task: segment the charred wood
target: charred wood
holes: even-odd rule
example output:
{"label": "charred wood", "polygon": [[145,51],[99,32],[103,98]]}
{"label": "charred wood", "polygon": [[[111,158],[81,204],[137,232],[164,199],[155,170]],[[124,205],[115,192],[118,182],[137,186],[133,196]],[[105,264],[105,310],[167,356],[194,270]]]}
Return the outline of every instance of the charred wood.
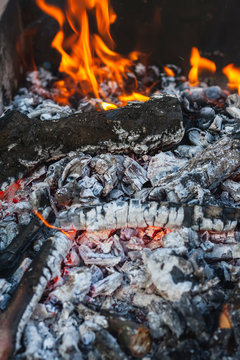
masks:
{"label": "charred wood", "polygon": [[42,225],[36,217],[34,217],[27,226],[21,226],[19,234],[9,245],[9,246],[0,252],[0,278],[4,277],[6,278],[12,274],[19,264],[24,253],[29,247],[36,238]]}
{"label": "charred wood", "polygon": [[205,205],[180,204],[168,203],[159,203],[153,201],[142,203],[138,200],[131,200],[129,201],[114,201],[103,205],[87,206],[72,206],[70,209],[60,212],[57,221],[57,225],[66,230],[70,230],[74,228],[78,230],[96,231],[106,229],[113,229],[129,227],[138,227],[143,228],[149,226],[154,226],[168,228],[191,227],[195,230],[220,231],[218,232],[234,230],[240,218],[240,208]]}
{"label": "charred wood", "polygon": [[53,121],[42,121],[38,119],[30,119],[26,116],[16,111],[6,113],[0,120],[0,163],[1,167],[0,184],[9,177],[18,177],[19,173],[25,173],[29,166],[55,155],[77,150],[93,153],[100,151],[109,151],[126,152],[133,151],[143,153],[157,148],[162,149],[168,149],[180,142],[184,133],[182,121],[182,114],[180,104],[176,97],[164,95],[155,97],[144,103],[133,103],[128,106],[104,112],[93,112],[75,114],[68,117]]}
{"label": "charred wood", "polygon": [[30,268],[25,273],[7,308],[0,316],[0,359],[3,360],[8,359],[20,345],[20,340],[22,332],[34,309],[41,297],[49,280],[59,274],[62,261],[70,249],[71,243],[67,237],[61,233],[56,233],[53,237],[49,238],[43,245],[39,252],[36,256]]}
{"label": "charred wood", "polygon": [[228,137],[224,137],[213,144],[209,146],[195,157],[189,160],[186,166],[185,166],[173,174],[168,175],[162,178],[154,189],[150,191],[149,198],[152,200],[160,201],[167,197],[167,200],[177,202],[186,202],[195,197],[201,197],[201,193],[202,189],[213,189],[223,181],[232,175],[232,174],[240,165],[240,143],[239,139],[235,139]]}

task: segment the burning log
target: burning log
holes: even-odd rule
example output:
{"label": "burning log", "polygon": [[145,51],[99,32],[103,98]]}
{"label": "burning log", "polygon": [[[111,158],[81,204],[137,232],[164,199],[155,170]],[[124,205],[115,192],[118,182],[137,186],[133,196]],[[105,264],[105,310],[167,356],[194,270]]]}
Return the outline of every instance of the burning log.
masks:
{"label": "burning log", "polygon": [[176,97],[168,95],[156,96],[144,103],[133,103],[127,106],[104,112],[92,112],[76,114],[54,121],[42,121],[38,119],[30,119],[26,116],[15,111],[6,113],[0,120],[0,163],[2,170],[0,176],[0,183],[12,176],[18,179],[19,173],[24,172],[38,162],[58,154],[78,150],[94,153],[99,151],[124,152],[134,151],[140,153],[156,149],[168,149],[180,142],[184,133],[182,121],[182,114],[180,104]]}
{"label": "burning log", "polygon": [[68,210],[60,212],[57,221],[57,225],[66,230],[74,229],[79,230],[96,231],[106,229],[115,229],[129,227],[134,227],[144,228],[148,226],[154,226],[166,228],[191,227],[195,230],[220,231],[229,231],[234,229],[240,219],[240,209],[232,207],[226,207],[206,205],[200,206],[199,205],[166,203],[150,202],[142,203],[138,200],[132,200],[128,201],[116,201],[94,206],[73,206]]}
{"label": "burning log", "polygon": [[31,266],[24,275],[8,307],[0,316],[0,358],[3,360],[8,359],[20,345],[19,344],[22,332],[32,313],[36,305],[40,299],[44,291],[48,281],[59,274],[62,260],[70,249],[71,243],[67,237],[60,233],[56,233],[55,235],[47,240],[42,247],[33,262]]}
{"label": "burning log", "polygon": [[208,146],[208,147],[193,158],[182,168],[178,171],[174,173],[161,178],[156,187],[150,191],[149,199],[159,201],[163,200],[167,197],[167,201],[180,202],[185,202],[193,198],[198,196],[198,191],[200,196],[203,189],[213,189],[224,180],[231,176],[240,165],[240,143],[239,139],[234,139],[229,137],[225,137]]}

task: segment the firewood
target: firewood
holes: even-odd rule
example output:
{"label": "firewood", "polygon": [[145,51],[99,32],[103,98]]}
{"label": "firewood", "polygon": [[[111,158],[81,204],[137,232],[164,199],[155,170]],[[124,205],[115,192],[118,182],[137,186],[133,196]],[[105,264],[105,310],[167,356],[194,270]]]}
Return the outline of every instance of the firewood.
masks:
{"label": "firewood", "polygon": [[169,149],[180,142],[184,134],[181,107],[177,98],[169,95],[155,97],[144,103],[132,103],[127,106],[113,110],[101,112],[94,111],[76,114],[53,121],[42,121],[38,119],[30,119],[26,116],[16,111],[8,112],[0,119],[0,164],[1,168],[0,179],[0,184],[9,177],[18,178],[19,173],[25,173],[32,166],[41,160],[45,160],[52,156],[78,150],[94,153],[99,151],[124,152],[134,151],[139,153],[143,153],[156,149]]}

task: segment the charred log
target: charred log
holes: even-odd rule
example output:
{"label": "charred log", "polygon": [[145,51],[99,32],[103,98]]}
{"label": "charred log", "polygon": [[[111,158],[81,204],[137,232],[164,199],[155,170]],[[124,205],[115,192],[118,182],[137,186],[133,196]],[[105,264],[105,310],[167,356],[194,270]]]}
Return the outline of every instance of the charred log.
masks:
{"label": "charred log", "polygon": [[71,245],[70,241],[67,237],[60,233],[57,233],[56,235],[46,241],[40,250],[29,269],[25,273],[8,307],[0,316],[0,358],[4,360],[9,358],[19,346],[19,344],[22,332],[32,313],[36,305],[40,299],[44,291],[48,281],[52,278],[58,275],[61,266],[61,262],[69,250]]}
{"label": "charred log", "polygon": [[19,235],[17,235],[15,239],[11,242],[9,246],[0,252],[0,277],[7,277],[12,274],[18,265],[24,253],[29,247],[39,234],[39,231],[42,226],[39,221],[35,216],[26,227],[22,226],[21,225]]}
{"label": "charred log", "polygon": [[192,227],[195,230],[220,231],[229,231],[234,229],[240,219],[240,209],[232,207],[224,207],[207,205],[201,206],[197,205],[183,204],[148,202],[142,203],[138,200],[132,200],[128,201],[118,201],[107,203],[103,205],[89,206],[73,206],[68,210],[60,212],[56,224],[66,230],[74,229],[79,230],[96,231],[106,229],[115,229],[129,227],[136,227],[143,228],[149,226],[154,226],[166,228]]}
{"label": "charred log", "polygon": [[92,112],[76,114],[54,121],[42,121],[38,119],[30,119],[26,116],[16,111],[7,113],[0,120],[0,162],[1,168],[0,183],[12,176],[16,178],[21,173],[25,173],[31,165],[55,155],[77,150],[93,153],[100,151],[109,151],[126,152],[133,151],[142,153],[157,148],[168,149],[180,142],[184,133],[181,108],[177,98],[167,95],[152,98],[147,103],[133,103],[128,106],[105,112]]}

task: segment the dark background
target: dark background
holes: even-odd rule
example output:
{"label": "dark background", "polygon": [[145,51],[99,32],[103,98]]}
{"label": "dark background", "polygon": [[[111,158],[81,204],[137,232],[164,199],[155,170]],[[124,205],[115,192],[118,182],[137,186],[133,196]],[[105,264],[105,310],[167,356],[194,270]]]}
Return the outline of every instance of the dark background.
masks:
{"label": "dark background", "polygon": [[[236,66],[240,66],[240,0],[112,0],[111,3],[118,16],[116,23],[112,25],[112,34],[117,46],[117,50],[124,55],[135,49],[145,52],[149,55],[149,63],[160,65],[171,63],[179,65],[187,72],[189,68],[189,57],[192,46],[197,46],[203,56],[208,57],[216,62],[220,70],[226,64],[233,62]],[[44,61],[50,60],[53,64],[57,64],[59,58],[55,51],[50,49],[50,43],[58,28],[56,22],[36,7],[35,0],[19,0],[22,8],[24,27],[31,33],[30,29],[34,29],[35,35],[32,40],[34,56],[37,63],[41,65]],[[64,6],[64,0],[48,0],[49,3]],[[29,38],[25,51],[29,55],[31,47]]]}

